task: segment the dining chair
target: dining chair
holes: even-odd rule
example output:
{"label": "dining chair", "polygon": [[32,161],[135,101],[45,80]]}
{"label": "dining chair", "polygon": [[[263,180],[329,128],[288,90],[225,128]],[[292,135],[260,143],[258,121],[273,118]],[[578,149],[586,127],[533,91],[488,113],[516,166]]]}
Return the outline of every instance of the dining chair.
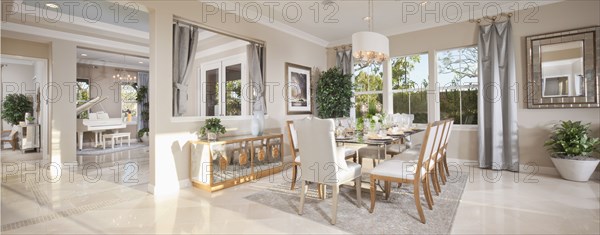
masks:
{"label": "dining chair", "polygon": [[1,140],[1,144],[0,149],[4,149],[5,142],[10,144],[13,151],[15,151],[18,146],[18,139],[17,134],[20,127],[19,125],[13,125],[12,129],[10,130],[4,130],[2,131]]}
{"label": "dining chair", "polygon": [[[437,196],[441,193],[441,187],[438,178],[442,177],[442,180],[445,180],[445,175],[440,175],[444,172],[440,172],[439,169],[441,166],[440,162],[442,159],[442,148],[449,133],[448,128],[450,125],[448,120],[442,120],[438,121],[442,127],[441,128],[437,135],[439,135],[436,140],[435,147],[437,153],[433,159],[434,162],[431,163],[427,169],[427,174],[431,176],[431,181],[434,187],[434,190]],[[391,159],[404,160],[410,160],[415,161],[419,156],[420,151],[421,147],[417,145],[417,147],[409,149],[402,153]]]}
{"label": "dining chair", "polygon": [[[297,140],[297,134],[296,129],[292,120],[287,120],[287,130],[290,149],[293,161],[292,164],[292,179],[290,191],[294,189],[297,178],[297,172],[300,165],[300,157]],[[355,150],[351,149],[345,149],[345,158],[347,159],[352,158],[355,163],[357,154]],[[324,196],[321,191],[319,191],[319,195]],[[319,187],[320,190],[323,188]]]}
{"label": "dining chair", "polygon": [[431,210],[433,205],[433,201],[429,184],[429,178],[426,170],[435,162],[435,157],[437,153],[437,148],[436,143],[442,134],[438,134],[441,130],[442,122],[438,121],[427,125],[424,136],[423,146],[420,150],[418,159],[415,161],[407,161],[395,159],[387,160],[380,164],[371,171],[370,180],[370,192],[371,206],[369,212],[373,213],[375,205],[375,197],[376,181],[384,181],[384,195],[387,200],[391,192],[391,183],[395,182],[400,184],[405,183],[412,183],[415,203],[422,224],[426,222],[423,210],[420,201],[420,196],[419,185],[422,184],[423,188],[423,192],[429,208]]}
{"label": "dining chair", "polygon": [[436,162],[436,165],[439,171],[440,179],[441,177],[442,184],[446,184],[446,176],[450,174],[448,167],[447,158],[447,152],[449,140],[449,138],[452,133],[452,128],[454,124],[454,119],[446,119],[446,123],[444,132],[445,132],[444,138],[440,147],[440,154]]}
{"label": "dining chair", "polygon": [[331,224],[335,224],[337,216],[337,207],[339,195],[339,189],[340,185],[353,181],[356,188],[357,205],[360,209],[361,203],[361,166],[353,162],[347,162],[345,159],[345,148],[336,146],[335,135],[335,128],[333,119],[321,119],[312,117],[294,121],[294,125],[297,129],[298,145],[302,152],[301,162],[300,166],[302,170],[301,181],[302,179],[299,214],[303,213],[304,202],[307,189],[307,182],[312,182],[333,187],[333,198]]}

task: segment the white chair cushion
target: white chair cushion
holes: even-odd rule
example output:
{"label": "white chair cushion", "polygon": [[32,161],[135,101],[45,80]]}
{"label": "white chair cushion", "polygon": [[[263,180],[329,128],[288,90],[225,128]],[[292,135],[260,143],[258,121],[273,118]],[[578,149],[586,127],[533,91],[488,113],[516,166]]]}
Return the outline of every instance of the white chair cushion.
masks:
{"label": "white chair cushion", "polygon": [[347,165],[347,169],[340,169],[337,173],[338,177],[337,175],[339,181],[335,183],[338,184],[342,184],[346,182],[350,181],[360,176],[361,176],[361,165],[358,164],[353,162],[347,162],[345,161]]}
{"label": "white chair cushion", "polygon": [[398,155],[393,157],[392,159],[396,160],[415,161],[418,159],[420,152],[420,150],[414,149],[410,149],[406,150]]}
{"label": "white chair cushion", "polygon": [[336,157],[338,158],[338,162],[337,164],[340,169],[344,169],[345,170],[349,169],[345,160],[346,156],[346,148],[342,147],[337,147],[336,150]]}
{"label": "white chair cushion", "polygon": [[[404,179],[413,180],[415,175],[416,169],[416,162],[411,161],[395,160],[388,160],[378,165],[371,171],[371,175],[376,175]],[[426,172],[425,168],[422,167],[420,173],[422,178]]]}

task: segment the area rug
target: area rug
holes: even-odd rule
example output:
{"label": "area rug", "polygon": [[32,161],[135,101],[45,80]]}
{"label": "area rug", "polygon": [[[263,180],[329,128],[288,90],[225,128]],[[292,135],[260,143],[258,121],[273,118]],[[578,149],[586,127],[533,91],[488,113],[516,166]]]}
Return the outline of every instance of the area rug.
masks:
{"label": "area rug", "polygon": [[[421,201],[426,219],[426,224],[421,224],[416,208],[412,191],[412,185],[404,184],[400,189],[394,183],[389,201],[384,199],[382,192],[377,193],[375,209],[372,214],[368,212],[370,205],[370,196],[367,183],[363,183],[362,198],[362,208],[357,208],[356,203],[356,194],[353,185],[345,185],[340,188],[336,227],[349,233],[372,234],[449,234],[463,192],[467,181],[467,175],[451,172],[452,181],[442,185],[442,192],[439,196],[433,195],[434,205],[432,210],[428,209],[424,196],[421,191]],[[288,213],[297,214],[300,200],[298,182],[296,189],[292,191],[289,189],[290,183],[284,183],[248,196],[246,199],[266,205]],[[321,223],[329,225],[331,217],[331,190],[328,186],[328,198],[324,200],[319,200],[316,195],[316,188],[314,184],[309,186],[309,191],[305,203],[303,217]],[[368,175],[363,175],[363,179],[368,179]]]}
{"label": "area rug", "polygon": [[79,150],[75,153],[78,155],[100,155],[113,153],[128,150],[138,149],[141,148],[148,147],[148,145],[143,143],[131,143],[130,147],[126,144],[122,144],[124,145],[122,146],[119,144],[115,144],[115,148],[107,147],[106,149],[100,148],[102,147],[96,148],[84,148],[83,150]]}

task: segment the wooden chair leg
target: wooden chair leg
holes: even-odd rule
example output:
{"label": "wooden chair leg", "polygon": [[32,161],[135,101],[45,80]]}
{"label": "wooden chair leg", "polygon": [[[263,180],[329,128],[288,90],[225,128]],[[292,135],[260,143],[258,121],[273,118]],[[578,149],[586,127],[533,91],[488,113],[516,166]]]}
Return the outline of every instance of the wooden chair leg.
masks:
{"label": "wooden chair leg", "polygon": [[305,196],[307,189],[306,181],[302,180],[301,188],[300,193],[300,203],[299,214],[301,215],[303,212],[304,203],[305,199]]}
{"label": "wooden chair leg", "polygon": [[294,164],[292,171],[292,179],[291,186],[290,190],[294,190],[296,181],[297,179],[297,171],[298,165]]}
{"label": "wooden chair leg", "polygon": [[420,220],[424,225],[425,223],[425,218],[424,214],[420,201],[419,186],[419,182],[415,181],[414,180],[413,186],[414,184],[414,195],[416,207],[419,214]]}
{"label": "wooden chair leg", "polygon": [[432,181],[434,188],[435,193],[436,191],[436,196],[439,196],[440,191],[441,192],[438,180],[437,171],[437,167],[433,169],[432,174]]}
{"label": "wooden chair leg", "polygon": [[374,208],[375,204],[375,178],[372,176],[371,175],[370,182],[370,195],[371,205],[369,211],[371,213],[373,213]]}
{"label": "wooden chair leg", "polygon": [[431,195],[431,191],[429,186],[428,179],[426,178],[422,180],[424,195],[429,208],[430,210],[434,209],[432,208],[433,204],[433,200]]}
{"label": "wooden chair leg", "polygon": [[334,225],[336,224],[337,216],[338,199],[339,195],[339,185],[334,185],[333,188],[333,198],[332,213],[332,217],[331,224]]}
{"label": "wooden chair leg", "polygon": [[447,154],[444,154],[443,159],[444,169],[445,167],[446,175],[450,176],[448,175],[450,175],[449,171],[448,166],[446,155]]}
{"label": "wooden chair leg", "polygon": [[357,207],[360,208],[362,203],[362,199],[361,194],[362,194],[361,189],[361,178],[360,176],[355,179],[355,182],[356,194],[357,200]]}
{"label": "wooden chair leg", "polygon": [[440,176],[442,184],[443,185],[447,184],[446,183],[446,177],[443,165],[443,161],[441,158],[439,162],[438,161],[438,166],[437,166]]}
{"label": "wooden chair leg", "polygon": [[391,181],[386,181],[384,182],[385,200],[388,200],[390,195],[391,189]]}

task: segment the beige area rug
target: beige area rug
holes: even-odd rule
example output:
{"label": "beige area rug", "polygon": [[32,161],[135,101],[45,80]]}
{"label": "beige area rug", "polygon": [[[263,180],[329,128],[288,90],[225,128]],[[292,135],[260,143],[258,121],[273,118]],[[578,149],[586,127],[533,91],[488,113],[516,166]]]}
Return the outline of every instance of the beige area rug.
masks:
{"label": "beige area rug", "polygon": [[[412,185],[404,184],[400,189],[393,183],[392,192],[389,200],[385,200],[381,192],[377,193],[375,209],[372,214],[368,212],[370,205],[370,197],[367,183],[363,183],[362,199],[362,208],[357,208],[356,203],[356,194],[353,185],[345,185],[341,187],[339,200],[336,227],[349,233],[372,234],[449,234],[468,176],[464,173],[451,172],[451,179],[442,188],[442,192],[439,196],[433,195],[434,203],[433,210],[429,210],[422,192],[421,193],[421,202],[426,216],[426,224],[420,223],[412,192]],[[294,192],[289,189],[290,183],[284,183],[248,196],[245,198],[289,213],[297,214],[300,200],[299,191],[299,182]],[[331,188],[328,187],[328,198],[324,200],[319,200],[316,195],[316,188],[314,184],[309,186],[309,192],[306,199],[303,217],[328,225],[331,218]],[[363,180],[368,179],[368,175],[363,173]]]}

